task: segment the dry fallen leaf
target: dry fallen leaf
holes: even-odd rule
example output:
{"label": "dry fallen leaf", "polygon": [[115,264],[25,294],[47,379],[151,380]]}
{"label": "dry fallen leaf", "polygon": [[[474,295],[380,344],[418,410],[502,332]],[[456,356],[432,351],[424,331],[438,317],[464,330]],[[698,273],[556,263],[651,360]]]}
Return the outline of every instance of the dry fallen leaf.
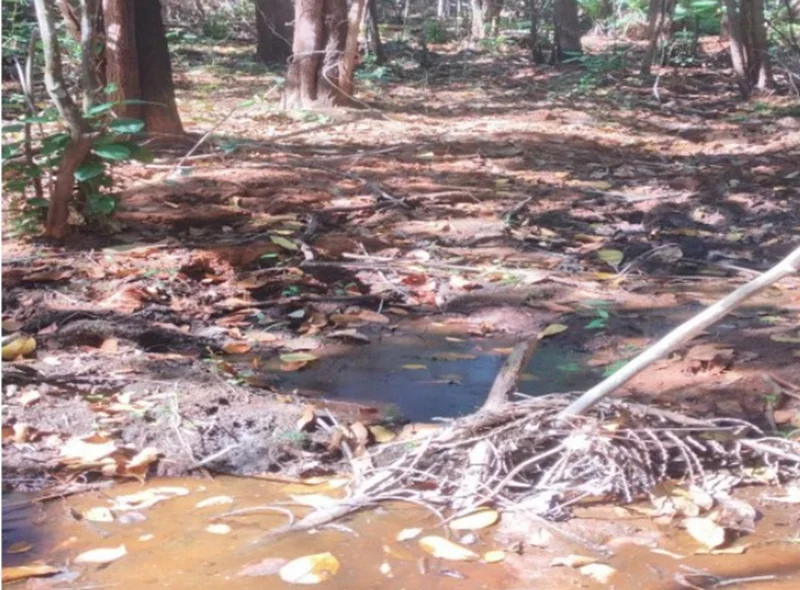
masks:
{"label": "dry fallen leaf", "polygon": [[718,547],[724,544],[726,539],[726,533],[725,529],[708,517],[693,517],[684,519],[683,523],[687,531],[694,539],[703,544],[706,548],[713,549]]}
{"label": "dry fallen leaf", "polygon": [[117,450],[116,443],[111,440],[105,440],[99,437],[91,436],[82,438],[74,437],[69,439],[61,449],[61,456],[63,460],[72,462],[89,463],[93,463],[111,455]]}
{"label": "dry fallen leaf", "polygon": [[465,516],[453,520],[449,523],[449,527],[453,530],[479,530],[490,526],[494,524],[499,520],[500,516],[496,510],[490,509],[482,509]]}
{"label": "dry fallen leaf", "polygon": [[541,339],[555,335],[563,332],[567,330],[568,326],[561,324],[550,324],[543,330],[538,334],[538,338]]}
{"label": "dry fallen leaf", "polygon": [[163,501],[175,497],[189,495],[189,490],[182,487],[168,487],[166,486],[148,489],[130,495],[118,496],[114,500],[113,510],[136,510],[145,509]]}
{"label": "dry fallen leaf", "polygon": [[206,532],[213,534],[221,535],[225,535],[231,533],[231,528],[229,525],[222,523],[214,523],[216,524],[211,524],[206,527]]}
{"label": "dry fallen leaf", "polygon": [[288,563],[288,559],[271,557],[263,559],[259,562],[245,566],[237,572],[237,576],[247,576],[252,577],[273,575],[278,574],[281,568]]}
{"label": "dry fallen leaf", "polygon": [[597,581],[604,585],[608,585],[611,579],[617,570],[609,565],[598,563],[594,563],[592,564],[588,564],[579,568],[580,573]]}
{"label": "dry fallen leaf", "polygon": [[86,520],[94,522],[114,522],[114,516],[110,509],[106,507],[94,507],[87,510],[83,515]]}
{"label": "dry fallen leaf", "polygon": [[339,562],[333,554],[328,552],[310,555],[294,559],[280,568],[279,573],[281,579],[286,582],[290,583],[308,585],[318,584],[327,580],[336,575],[339,569]]}
{"label": "dry fallen leaf", "polygon": [[196,504],[194,508],[200,509],[208,507],[228,504],[232,504],[235,500],[229,496],[214,496],[201,501]]}
{"label": "dry fallen leaf", "polygon": [[31,543],[24,541],[20,541],[12,544],[5,550],[6,553],[11,554],[17,554],[24,553],[29,551],[34,547]]}
{"label": "dry fallen leaf", "polygon": [[557,557],[551,560],[549,566],[563,566],[577,568],[596,563],[598,560],[592,557],[575,554],[571,554],[561,557]]}
{"label": "dry fallen leaf", "polygon": [[329,508],[337,504],[336,500],[328,496],[321,494],[296,494],[289,497],[298,504],[311,507],[317,509],[322,509]]}
{"label": "dry fallen leaf", "polygon": [[484,563],[497,563],[502,562],[505,558],[505,552],[502,550],[492,550],[486,552],[482,555],[481,560]]}
{"label": "dry fallen leaf", "polygon": [[396,541],[400,542],[416,538],[422,531],[422,528],[406,528],[398,532],[396,536]]}
{"label": "dry fallen leaf", "polygon": [[74,563],[80,563],[105,564],[113,562],[127,554],[127,550],[124,544],[117,547],[111,548],[102,548],[86,551],[75,558]]}
{"label": "dry fallen leaf", "polygon": [[424,537],[419,540],[419,544],[422,549],[434,557],[442,559],[458,561],[469,561],[478,560],[480,556],[468,548],[448,540],[442,537],[433,535]]}
{"label": "dry fallen leaf", "polygon": [[30,354],[34,352],[36,348],[36,343],[35,338],[20,336],[2,347],[2,360],[7,361],[12,361]]}
{"label": "dry fallen leaf", "polygon": [[33,564],[29,565],[12,567],[2,567],[2,582],[6,583],[29,578],[34,577],[46,576],[58,573],[61,569],[45,564]]}
{"label": "dry fallen leaf", "polygon": [[228,341],[223,345],[222,350],[227,354],[236,355],[245,354],[251,350],[251,346],[247,342],[235,341]]}

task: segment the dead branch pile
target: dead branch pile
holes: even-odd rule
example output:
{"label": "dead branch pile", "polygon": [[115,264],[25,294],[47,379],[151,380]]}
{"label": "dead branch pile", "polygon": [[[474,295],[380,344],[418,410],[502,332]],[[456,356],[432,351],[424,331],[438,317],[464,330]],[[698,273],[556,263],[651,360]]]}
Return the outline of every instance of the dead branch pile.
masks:
{"label": "dead branch pile", "polygon": [[356,486],[356,495],[361,492],[378,499],[386,494],[467,512],[482,504],[523,506],[551,519],[564,516],[570,505],[588,497],[628,501],[647,492],[665,478],[679,478],[703,485],[722,472],[746,482],[755,467],[769,467],[774,478],[800,474],[800,444],[785,439],[765,437],[761,430],[748,422],[727,418],[700,420],[676,413],[623,402],[601,402],[588,415],[563,419],[557,414],[573,400],[568,396],[559,395],[526,400],[457,420],[441,430],[415,443],[415,450],[406,445],[384,446],[371,458],[378,467],[360,473],[363,486]]}

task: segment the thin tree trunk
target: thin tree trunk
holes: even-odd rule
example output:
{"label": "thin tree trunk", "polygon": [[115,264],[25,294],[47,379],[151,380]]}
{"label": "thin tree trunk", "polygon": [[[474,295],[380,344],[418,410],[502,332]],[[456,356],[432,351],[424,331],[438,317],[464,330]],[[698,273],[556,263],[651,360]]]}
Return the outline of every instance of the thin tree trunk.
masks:
{"label": "thin tree trunk", "polygon": [[411,0],[405,0],[403,14],[403,21],[402,38],[406,40],[409,36],[409,20],[411,5]]}
{"label": "thin tree trunk", "polygon": [[68,230],[69,203],[72,197],[75,183],[74,173],[88,155],[92,147],[92,138],[88,134],[88,126],[80,111],[67,90],[64,81],[60,50],[56,35],[51,7],[46,0],[33,0],[43,48],[45,66],[44,71],[45,85],[60,115],[66,122],[70,131],[70,140],[66,147],[57,172],[55,185],[51,194],[45,230],[47,236],[56,239],[64,239]]}
{"label": "thin tree trunk", "polygon": [[648,43],[639,73],[643,76],[650,76],[652,64],[657,50],[659,46],[666,42],[670,31],[672,19],[676,4],[675,0],[650,0],[648,10],[648,26],[647,33]]}
{"label": "thin tree trunk", "polygon": [[485,38],[484,7],[484,2],[487,0],[470,0],[471,12],[471,31],[470,35],[473,40],[480,40]]}
{"label": "thin tree trunk", "polygon": [[437,3],[437,19],[442,20],[445,16],[445,12],[446,0],[438,0]]}
{"label": "thin tree trunk", "polygon": [[531,52],[531,56],[533,63],[540,64],[544,62],[544,56],[540,46],[539,37],[539,29],[541,22],[541,0],[529,0],[531,23],[530,34]]}
{"label": "thin tree trunk", "polygon": [[751,11],[750,15],[751,19],[752,38],[753,50],[752,48],[753,62],[751,69],[751,79],[757,89],[763,91],[773,86],[773,81],[769,58],[766,28],[764,14],[765,9],[764,0],[749,0]]}
{"label": "thin tree trunk", "polygon": [[358,37],[365,14],[365,8],[366,0],[352,0],[349,11],[348,18],[348,26],[344,52],[342,56],[339,72],[339,87],[341,92],[352,99],[354,88],[354,81],[355,67],[358,50]]}
{"label": "thin tree trunk", "polygon": [[379,19],[376,0],[367,0],[367,7],[369,19],[369,26],[371,50],[375,56],[375,60],[378,65],[385,64],[386,58],[381,39],[379,25]]}
{"label": "thin tree trunk", "polygon": [[97,78],[97,41],[96,37],[98,13],[100,6],[98,0],[81,0],[80,24],[81,28],[81,56],[83,91],[83,107],[85,112],[91,109],[97,99],[99,90],[99,82]]}
{"label": "thin tree trunk", "polygon": [[730,38],[729,42],[732,65],[735,77],[737,81],[742,97],[746,99],[751,95],[751,88],[747,65],[745,43],[742,19],[735,0],[725,0],[725,4],[728,17],[728,31]]}

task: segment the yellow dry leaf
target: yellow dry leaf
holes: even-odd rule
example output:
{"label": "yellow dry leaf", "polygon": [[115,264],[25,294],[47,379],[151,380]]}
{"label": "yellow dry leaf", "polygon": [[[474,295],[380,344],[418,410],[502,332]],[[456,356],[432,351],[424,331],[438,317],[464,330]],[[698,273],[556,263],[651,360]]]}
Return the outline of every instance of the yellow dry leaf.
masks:
{"label": "yellow dry leaf", "polygon": [[51,575],[59,572],[59,569],[46,564],[33,564],[29,565],[12,567],[2,567],[2,582],[6,583],[26,579],[31,577],[35,577]]}
{"label": "yellow dry leaf", "polygon": [[434,557],[442,559],[458,561],[471,561],[479,559],[479,555],[468,548],[448,540],[442,537],[433,535],[424,537],[420,539],[419,544],[422,549]]}
{"label": "yellow dry leaf", "polygon": [[398,532],[396,536],[396,541],[401,542],[415,538],[422,532],[423,528],[406,528]]}
{"label": "yellow dry leaf", "polygon": [[23,541],[12,543],[6,550],[6,553],[11,554],[17,554],[24,553],[31,550],[33,546],[30,542]]}
{"label": "yellow dry leaf", "polygon": [[401,366],[403,367],[401,368],[408,370],[426,370],[427,366],[423,364],[406,364]]}
{"label": "yellow dry leaf", "polygon": [[683,523],[688,533],[696,540],[704,545],[707,549],[714,549],[724,544],[726,539],[726,532],[724,528],[708,517],[694,517],[684,519]]}
{"label": "yellow dry leaf", "polygon": [[485,563],[497,563],[502,562],[505,558],[505,552],[502,550],[492,550],[484,553],[481,558],[481,561]]}
{"label": "yellow dry leaf", "polygon": [[598,563],[594,563],[592,564],[588,564],[579,568],[580,573],[597,581],[604,585],[608,585],[611,579],[617,570],[609,565]]}
{"label": "yellow dry leaf", "polygon": [[18,358],[30,355],[32,353],[36,350],[36,342],[34,338],[30,337],[19,337],[2,347],[2,360],[7,361],[12,361]]}
{"label": "yellow dry leaf", "polygon": [[552,336],[558,334],[568,330],[568,326],[561,324],[550,324],[543,330],[538,334],[538,338],[541,339]]}
{"label": "yellow dry leaf", "polygon": [[563,566],[577,568],[586,566],[597,562],[597,558],[575,554],[570,554],[565,556],[553,558],[550,562],[550,566]]}
{"label": "yellow dry leaf", "polygon": [[86,551],[75,558],[74,563],[80,563],[105,564],[113,562],[127,554],[127,550],[124,544],[120,545],[121,546],[110,548],[102,548]]}
{"label": "yellow dry leaf", "polygon": [[482,509],[465,516],[454,519],[449,523],[449,527],[453,530],[479,530],[490,526],[494,524],[499,520],[500,516],[496,510],[490,509]]}
{"label": "yellow dry leaf", "polygon": [[305,556],[295,559],[283,566],[279,571],[279,575],[282,580],[289,583],[308,585],[318,584],[327,580],[336,575],[339,569],[339,563],[336,557],[328,552]]}
{"label": "yellow dry leaf", "polygon": [[397,435],[386,427],[379,425],[372,425],[368,427],[375,441],[380,444],[390,442],[395,439]]}

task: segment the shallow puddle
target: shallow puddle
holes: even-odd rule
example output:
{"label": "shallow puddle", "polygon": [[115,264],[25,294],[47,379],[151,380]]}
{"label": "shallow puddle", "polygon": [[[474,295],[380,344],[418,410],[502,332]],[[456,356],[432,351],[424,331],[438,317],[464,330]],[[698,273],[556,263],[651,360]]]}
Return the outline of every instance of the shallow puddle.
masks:
{"label": "shallow puddle", "polygon": [[[263,365],[263,370],[279,375],[281,389],[334,400],[353,401],[395,407],[399,414],[413,421],[427,421],[439,417],[449,418],[467,415],[481,406],[510,349],[517,342],[506,338],[479,338],[468,336],[454,329],[450,333],[443,331],[419,333],[411,331],[374,337],[368,345],[329,345],[313,352],[320,359],[300,371],[280,373],[280,361],[276,359]],[[522,377],[519,389],[523,394],[536,395],[581,390],[595,383],[600,372],[586,365],[588,354],[543,341],[533,356]]]}

